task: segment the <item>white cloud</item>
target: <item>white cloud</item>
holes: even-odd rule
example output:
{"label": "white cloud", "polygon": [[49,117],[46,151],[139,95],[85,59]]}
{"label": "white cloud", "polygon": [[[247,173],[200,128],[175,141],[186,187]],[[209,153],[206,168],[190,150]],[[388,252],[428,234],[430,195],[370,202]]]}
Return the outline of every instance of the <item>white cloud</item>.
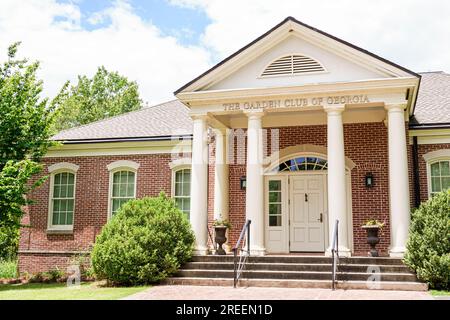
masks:
{"label": "white cloud", "polygon": [[93,75],[99,65],[103,65],[109,70],[114,70],[138,82],[143,100],[154,103],[174,98],[172,92],[208,67],[210,58],[208,51],[200,47],[180,45],[175,38],[162,35],[157,27],[137,16],[130,5],[124,1],[117,1],[109,8],[91,17],[91,21],[100,23],[104,19],[108,19],[112,22],[106,26],[89,31],[80,26],[81,12],[76,4],[59,4],[52,0],[29,0],[25,1],[3,0],[0,3],[0,56],[4,59],[8,45],[17,41],[23,41],[18,55],[41,61],[40,77],[44,79],[45,93],[49,96],[55,95],[67,79],[75,80],[78,74]]}
{"label": "white cloud", "polygon": [[[100,64],[111,70],[115,70],[138,82],[143,99],[153,103],[172,98],[173,91],[211,66],[213,61],[217,62],[254,39],[288,16],[292,16],[304,22],[364,48],[415,71],[444,70],[450,72],[450,1],[444,0],[427,1],[417,0],[358,0],[323,0],[319,1],[301,0],[166,0],[173,4],[204,11],[211,21],[204,31],[201,40],[202,45],[188,46],[180,44],[174,36],[163,35],[156,26],[138,16],[126,0],[118,0],[105,10],[86,17],[88,22],[98,27],[93,30],[85,30],[81,24],[82,15],[76,1],[69,4],[60,4],[53,0],[0,0],[0,59],[5,57],[7,46],[16,41],[23,41],[19,55],[42,61],[40,75],[45,80],[45,93],[52,97],[67,79],[74,80],[78,74],[92,75]],[[187,34],[190,30],[177,30],[173,35]]]}
{"label": "white cloud", "polygon": [[425,1],[421,0],[357,0],[322,0],[318,1],[302,0],[226,0],[170,0],[171,3],[183,6],[194,7],[205,11],[212,21],[203,34],[203,42],[205,46],[217,52],[220,57],[225,57],[254,39],[288,16],[292,16],[301,21],[382,56],[399,64],[417,71],[443,70],[450,72],[450,1],[446,0]]}

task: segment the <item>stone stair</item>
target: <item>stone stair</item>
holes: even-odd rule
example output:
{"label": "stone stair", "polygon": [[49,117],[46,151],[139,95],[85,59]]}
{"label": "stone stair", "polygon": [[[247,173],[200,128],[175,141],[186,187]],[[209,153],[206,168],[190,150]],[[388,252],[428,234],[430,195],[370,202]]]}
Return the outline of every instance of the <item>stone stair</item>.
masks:
{"label": "stone stair", "polygon": [[[331,288],[332,269],[331,258],[322,256],[269,255],[261,257],[250,257],[247,261],[245,269],[239,282],[239,286],[317,288]],[[367,257],[351,257],[349,258],[341,258],[337,276],[338,281],[337,288],[346,289],[374,289],[420,291],[427,291],[427,285],[417,280],[416,275],[405,266],[400,259],[384,257],[375,258]],[[207,255],[209,256],[194,256],[192,260],[184,265],[175,276],[166,280],[165,284],[228,286],[233,286],[233,255],[223,256]],[[368,279],[380,278],[376,283]]]}

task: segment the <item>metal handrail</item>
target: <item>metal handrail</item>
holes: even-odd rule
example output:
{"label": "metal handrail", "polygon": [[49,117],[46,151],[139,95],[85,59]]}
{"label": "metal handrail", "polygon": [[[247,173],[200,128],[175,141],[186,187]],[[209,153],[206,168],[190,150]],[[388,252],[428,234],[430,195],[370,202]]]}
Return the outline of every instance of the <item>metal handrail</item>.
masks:
{"label": "metal handrail", "polygon": [[339,262],[339,260],[338,231],[339,220],[336,219],[336,221],[334,227],[332,243],[331,249],[332,257],[332,290],[335,290],[335,285],[337,281],[336,275]]}
{"label": "metal handrail", "polygon": [[[245,266],[247,259],[250,255],[250,228],[251,220],[247,220],[242,229],[238,240],[236,244],[233,248],[234,262],[234,288],[236,288],[239,279]],[[246,245],[247,249],[245,251],[244,246],[241,246],[241,242],[244,240],[245,234],[247,235]],[[245,253],[239,256],[239,262],[238,259],[238,251]]]}

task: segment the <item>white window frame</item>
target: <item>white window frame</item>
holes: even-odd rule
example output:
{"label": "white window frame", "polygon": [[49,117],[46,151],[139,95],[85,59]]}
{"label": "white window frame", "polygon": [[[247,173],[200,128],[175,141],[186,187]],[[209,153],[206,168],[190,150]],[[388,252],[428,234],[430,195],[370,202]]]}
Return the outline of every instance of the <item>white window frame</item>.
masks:
{"label": "white window frame", "polygon": [[[49,166],[48,169],[50,176],[49,197],[48,208],[47,231],[50,232],[56,232],[69,233],[73,232],[75,222],[76,202],[76,198],[77,172],[79,168],[78,165],[66,162],[61,162]],[[73,208],[72,225],[53,225],[53,210],[54,184],[56,175],[64,172],[70,173],[74,175],[74,192],[73,197],[74,201]]]}
{"label": "white window frame", "polygon": [[431,165],[437,162],[444,161],[449,161],[450,163],[450,149],[440,149],[442,150],[433,151],[423,155],[424,160],[426,161],[427,181],[428,198],[430,198],[432,194],[432,190],[431,171]]}
{"label": "white window frame", "polygon": [[[175,187],[176,173],[181,170],[187,169],[191,170],[191,176],[192,178],[191,158],[182,158],[173,161],[169,163],[169,167],[170,167],[172,171],[171,186],[171,195],[172,199],[175,199]],[[189,197],[191,199],[192,192],[192,188]],[[191,216],[190,212],[189,214],[189,218]]]}
{"label": "white window frame", "polygon": [[108,221],[112,216],[112,204],[113,182],[113,178],[115,173],[121,171],[129,171],[135,173],[134,192],[134,200],[136,197],[137,191],[138,169],[141,165],[133,161],[125,160],[121,160],[110,163],[106,166],[109,172],[109,179],[108,202]]}

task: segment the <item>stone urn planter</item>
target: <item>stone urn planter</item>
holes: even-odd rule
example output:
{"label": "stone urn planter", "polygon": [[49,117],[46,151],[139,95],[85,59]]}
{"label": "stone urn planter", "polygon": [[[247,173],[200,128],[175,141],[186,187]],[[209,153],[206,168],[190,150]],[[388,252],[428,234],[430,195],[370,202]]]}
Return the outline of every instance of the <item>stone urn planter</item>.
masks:
{"label": "stone urn planter", "polygon": [[213,225],[215,233],[215,238],[214,240],[217,247],[217,249],[215,253],[217,255],[226,255],[226,251],[224,250],[222,246],[227,241],[226,234],[227,229],[231,228],[231,223],[227,220],[223,220],[221,215],[219,219],[214,220]]}
{"label": "stone urn planter", "polygon": [[379,233],[380,229],[381,230],[384,225],[384,223],[382,223],[376,220],[370,220],[366,222],[367,223],[361,227],[366,230],[367,236],[367,242],[370,246],[371,247],[370,252],[370,256],[374,257],[378,257],[379,256],[378,251],[375,246],[380,242]]}
{"label": "stone urn planter", "polygon": [[214,226],[215,234],[215,238],[214,240],[217,245],[216,255],[225,255],[226,253],[222,246],[227,241],[226,234],[226,230],[229,228],[226,226]]}

